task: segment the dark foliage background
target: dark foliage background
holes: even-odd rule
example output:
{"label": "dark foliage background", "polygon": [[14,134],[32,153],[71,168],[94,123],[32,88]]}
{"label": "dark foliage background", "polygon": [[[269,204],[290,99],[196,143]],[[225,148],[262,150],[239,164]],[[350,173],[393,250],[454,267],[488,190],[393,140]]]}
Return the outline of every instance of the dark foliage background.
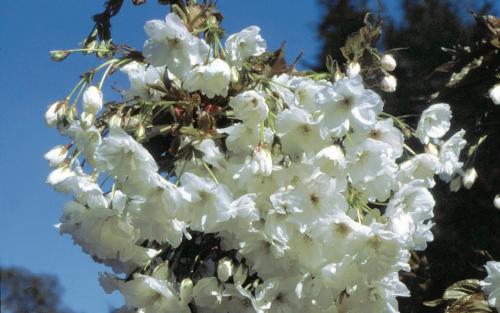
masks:
{"label": "dark foliage background", "polygon": [[[383,32],[377,48],[384,50],[404,48],[392,51],[399,63],[393,74],[398,78],[398,88],[395,93],[383,95],[386,100],[385,110],[394,115],[403,115],[419,113],[432,103],[443,102],[450,103],[453,113],[451,134],[463,128],[467,131],[466,140],[474,144],[480,136],[487,134],[487,138],[474,157],[470,158],[464,168],[475,166],[479,176],[471,191],[463,188],[458,192],[451,193],[447,184],[439,183],[433,191],[437,204],[435,210],[435,241],[431,243],[426,251],[413,254],[411,274],[402,277],[412,291],[412,299],[400,299],[400,312],[443,312],[443,307],[429,308],[422,305],[422,301],[440,298],[444,290],[453,283],[468,278],[482,279],[485,275],[482,265],[490,259],[500,260],[500,212],[492,206],[494,197],[500,190],[500,106],[495,106],[486,93],[499,80],[500,56],[498,47],[490,44],[492,33],[488,26],[497,28],[500,35],[500,25],[491,25],[478,16],[476,22],[467,9],[475,11],[478,15],[489,14],[500,15],[494,8],[494,2],[479,4],[474,2],[439,0],[399,0],[404,10],[403,22],[399,24],[384,10],[383,3],[380,11],[383,21]],[[348,35],[362,28],[364,15],[374,3],[361,0],[319,0],[325,14],[318,26],[318,34],[323,43],[323,48],[317,60],[317,69],[323,69],[326,56],[331,55],[341,64],[345,62],[339,49],[345,42]],[[447,84],[452,74],[460,72],[466,67],[468,73],[454,85]],[[441,47],[454,49],[445,52]],[[478,59],[480,64],[475,68]],[[412,122],[416,124],[416,117]]]}

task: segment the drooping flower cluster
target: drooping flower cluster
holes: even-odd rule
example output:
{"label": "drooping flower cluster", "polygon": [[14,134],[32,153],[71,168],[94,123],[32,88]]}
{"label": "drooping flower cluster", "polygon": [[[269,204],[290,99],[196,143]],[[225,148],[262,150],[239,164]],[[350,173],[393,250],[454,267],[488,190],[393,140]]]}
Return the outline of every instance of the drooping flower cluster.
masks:
{"label": "drooping flower cluster", "polygon": [[145,28],[149,37],[144,46],[145,63],[125,58],[109,62],[110,66],[119,66],[129,76],[131,87],[124,95],[124,102],[103,105],[103,93],[89,81],[82,81],[82,113],[66,99],[50,106],[46,114],[47,124],[71,139],[71,144],[54,148],[45,155],[54,169],[47,180],[57,191],[74,194],[74,199],[66,204],[58,228],[96,260],[112,267],[115,273],[102,274],[100,281],[107,292],[120,291],[125,299],[125,312],[195,312],[242,312],[398,312],[396,296],[409,296],[408,288],[398,280],[398,271],[408,271],[409,250],[422,250],[433,237],[431,232],[434,200],[428,189],[433,187],[436,173],[447,181],[461,169],[459,156],[464,143],[463,130],[442,141],[450,126],[451,112],[447,104],[434,104],[424,112],[414,135],[432,149],[416,154],[405,142],[400,120],[383,113],[383,101],[377,93],[364,87],[362,76],[353,75],[335,79],[331,76],[292,70],[276,71],[273,63],[277,54],[266,52],[266,44],[257,27],[252,26],[229,36],[222,46],[217,18],[208,7],[193,5],[186,12],[203,15],[199,18],[169,13],[164,21],[149,21]]}

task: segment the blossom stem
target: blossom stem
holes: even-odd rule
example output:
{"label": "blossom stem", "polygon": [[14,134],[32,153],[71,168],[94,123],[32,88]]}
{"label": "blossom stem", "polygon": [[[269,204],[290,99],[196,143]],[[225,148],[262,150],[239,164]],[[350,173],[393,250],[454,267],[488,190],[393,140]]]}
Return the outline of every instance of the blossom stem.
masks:
{"label": "blossom stem", "polygon": [[96,72],[100,70],[111,63],[115,62],[118,59],[113,59],[109,60],[101,64],[91,71]]}
{"label": "blossom stem", "polygon": [[78,49],[64,50],[72,53],[75,52],[109,52],[112,50],[106,49],[91,49],[93,48],[88,49],[80,48],[82,49]]}
{"label": "blossom stem", "polygon": [[66,99],[69,100],[80,86],[85,80],[85,78],[82,78],[74,87],[68,95]]}
{"label": "blossom stem", "polygon": [[216,184],[220,184],[219,183],[217,179],[214,174],[209,167],[204,161],[203,164],[205,168],[208,172],[212,179],[214,180]]}
{"label": "blossom stem", "polygon": [[291,91],[295,90],[292,87],[284,85],[266,77],[261,75],[252,75],[252,78],[255,80],[266,82],[270,84],[273,84],[280,87],[285,88]]}
{"label": "blossom stem", "polygon": [[362,216],[359,209],[357,208],[356,207],[357,218],[359,223],[363,222],[362,221]]}
{"label": "blossom stem", "polygon": [[113,183],[111,193],[111,202],[112,202],[115,196],[116,188],[116,179]]}
{"label": "blossom stem", "polygon": [[123,60],[113,59],[108,66],[105,71],[99,83],[98,88],[102,90],[102,87],[104,82],[110,71],[114,66],[118,66],[124,63],[125,60]]}
{"label": "blossom stem", "polygon": [[[398,124],[402,127],[404,128],[408,128],[414,135],[415,131],[411,126],[404,122],[398,117],[392,115],[385,112],[381,112],[380,116],[381,115],[383,115],[391,118]],[[404,117],[406,116],[402,116],[400,117]]]}
{"label": "blossom stem", "polygon": [[216,35],[215,34],[215,39],[216,43],[219,47],[220,50],[219,50],[221,54],[224,59],[226,58],[226,54],[223,46],[221,42],[220,41],[219,37]]}
{"label": "blossom stem", "polygon": [[374,201],[370,201],[370,203],[377,205],[383,206],[387,206],[387,203],[385,203]]}
{"label": "blossom stem", "polygon": [[78,101],[78,100],[80,97],[87,84],[86,80],[81,86],[80,90],[79,90],[77,95],[74,99],[72,105],[74,107],[75,107]]}
{"label": "blossom stem", "polygon": [[408,151],[413,155],[416,155],[416,151],[415,153],[407,144],[403,144],[404,148]]}

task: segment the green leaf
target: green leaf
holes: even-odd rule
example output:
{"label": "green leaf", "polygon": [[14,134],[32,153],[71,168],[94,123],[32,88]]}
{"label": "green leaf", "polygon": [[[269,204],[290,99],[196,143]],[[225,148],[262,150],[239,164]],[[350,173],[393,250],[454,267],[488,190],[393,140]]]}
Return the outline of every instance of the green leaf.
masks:
{"label": "green leaf", "polygon": [[464,296],[459,299],[451,305],[445,310],[445,313],[491,313],[493,312],[489,307],[487,303],[484,299],[484,293],[477,293]]}
{"label": "green leaf", "polygon": [[434,299],[436,300],[424,301],[423,304],[424,306],[433,307],[437,307],[445,303],[447,303],[442,299]]}
{"label": "green leaf", "polygon": [[481,292],[480,280],[474,279],[466,279],[468,280],[463,280],[455,283],[450,286],[446,290],[443,295],[443,299],[450,303],[451,302],[456,301],[462,297],[473,294]]}

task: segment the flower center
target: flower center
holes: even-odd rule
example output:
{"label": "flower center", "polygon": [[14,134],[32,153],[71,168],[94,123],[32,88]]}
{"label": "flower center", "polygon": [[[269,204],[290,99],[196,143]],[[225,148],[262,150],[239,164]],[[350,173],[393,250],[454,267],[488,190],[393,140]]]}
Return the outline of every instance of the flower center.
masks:
{"label": "flower center", "polygon": [[307,124],[304,124],[300,126],[300,128],[301,132],[305,135],[309,135],[312,131],[312,130],[311,126]]}
{"label": "flower center", "polygon": [[320,197],[317,194],[313,193],[310,196],[310,200],[313,204],[313,205],[317,206],[318,205],[320,201]]}
{"label": "flower center", "polygon": [[347,224],[343,223],[336,223],[334,227],[335,232],[339,234],[343,237],[345,237],[349,234],[350,230],[349,226]]}

